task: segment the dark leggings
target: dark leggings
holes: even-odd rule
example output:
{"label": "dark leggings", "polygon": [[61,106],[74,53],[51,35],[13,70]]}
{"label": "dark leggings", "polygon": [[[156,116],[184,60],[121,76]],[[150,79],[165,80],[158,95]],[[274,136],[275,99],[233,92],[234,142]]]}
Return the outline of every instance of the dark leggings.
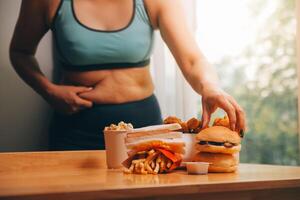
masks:
{"label": "dark leggings", "polygon": [[103,130],[105,126],[108,126],[112,123],[116,124],[121,121],[128,123],[132,123],[135,128],[151,125],[160,124],[162,123],[161,112],[155,95],[154,95],[142,100],[127,103],[117,104],[95,104],[93,107],[72,115],[64,115],[55,112],[50,125],[50,137],[49,146],[50,150],[88,150],[105,149]]}

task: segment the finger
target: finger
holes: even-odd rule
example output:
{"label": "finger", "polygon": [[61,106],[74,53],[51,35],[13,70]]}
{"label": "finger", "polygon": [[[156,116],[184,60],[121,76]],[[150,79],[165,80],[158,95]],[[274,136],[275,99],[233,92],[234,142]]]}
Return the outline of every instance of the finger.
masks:
{"label": "finger", "polygon": [[202,129],[207,128],[210,120],[210,112],[209,114],[208,110],[205,105],[202,105],[203,110],[202,117],[202,121],[201,119],[202,123]]}
{"label": "finger", "polygon": [[239,132],[242,130],[245,131],[246,127],[246,120],[245,113],[241,107],[233,98],[234,97],[229,97],[229,100],[234,107],[235,107],[237,120],[237,124],[236,131]]}
{"label": "finger", "polygon": [[227,100],[225,99],[220,101],[220,108],[221,108],[227,113],[229,120],[230,124],[230,128],[233,130],[237,129],[236,128],[236,114],[235,107]]}
{"label": "finger", "polygon": [[75,87],[75,93],[81,93],[90,91],[94,88],[90,87],[85,87],[79,86],[81,87]]}
{"label": "finger", "polygon": [[76,97],[75,102],[76,102],[76,106],[88,108],[91,108],[93,105],[94,104],[90,101],[83,99],[79,97]]}

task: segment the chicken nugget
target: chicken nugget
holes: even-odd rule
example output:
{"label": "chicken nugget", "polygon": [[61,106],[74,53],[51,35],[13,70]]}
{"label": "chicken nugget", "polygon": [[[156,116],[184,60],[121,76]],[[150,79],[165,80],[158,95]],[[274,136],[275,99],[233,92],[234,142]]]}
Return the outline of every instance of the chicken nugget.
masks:
{"label": "chicken nugget", "polygon": [[192,128],[193,130],[199,127],[199,126],[201,122],[201,121],[193,117],[194,118],[192,118],[187,121],[187,125],[190,131]]}
{"label": "chicken nugget", "polygon": [[228,116],[227,115],[222,118],[216,118],[214,121],[213,126],[223,126],[229,128],[230,128],[230,124]]}
{"label": "chicken nugget", "polygon": [[174,116],[170,116],[166,118],[165,118],[163,122],[165,124],[179,123],[180,124],[182,122],[181,119],[178,118]]}
{"label": "chicken nugget", "polygon": [[181,122],[180,124],[182,128],[181,129],[182,132],[185,133],[189,133],[189,129],[187,123],[185,122]]}
{"label": "chicken nugget", "polygon": [[194,128],[192,132],[195,133],[199,133],[202,129],[202,122],[203,121],[199,120],[199,125],[195,130]]}

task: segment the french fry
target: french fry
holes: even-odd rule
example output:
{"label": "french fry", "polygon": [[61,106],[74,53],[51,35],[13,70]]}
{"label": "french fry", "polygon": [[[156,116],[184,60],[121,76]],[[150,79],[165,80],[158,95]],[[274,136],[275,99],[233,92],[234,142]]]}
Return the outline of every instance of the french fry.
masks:
{"label": "french fry", "polygon": [[162,154],[162,158],[161,167],[162,168],[161,171],[164,172],[167,170],[167,163],[169,159],[165,156]]}
{"label": "french fry", "polygon": [[169,160],[167,161],[167,165],[166,165],[168,169],[171,167],[172,163],[172,162],[173,161]]}
{"label": "french fry", "polygon": [[134,164],[131,164],[131,165],[129,169],[131,172],[134,170]]}
{"label": "french fry", "polygon": [[156,152],[152,154],[147,157],[146,160],[148,162],[150,162],[156,158],[159,154],[159,152]]}
{"label": "french fry", "polygon": [[144,159],[137,159],[132,161],[133,164],[134,162],[134,164],[142,162],[146,160],[147,159],[142,158]]}
{"label": "french fry", "polygon": [[155,169],[155,162],[153,161],[151,161],[150,165],[153,170]]}
{"label": "french fry", "polygon": [[149,150],[139,152],[134,155],[133,154],[134,159],[129,160],[127,167],[124,171],[125,174],[156,174],[166,172],[173,169],[173,158],[172,156],[175,156],[171,153],[165,153],[169,151],[162,149],[151,149]]}
{"label": "french fry", "polygon": [[122,171],[124,171],[124,173],[128,174],[132,174],[134,169],[134,165],[132,162],[129,168],[126,168]]}
{"label": "french fry", "polygon": [[160,172],[164,172],[165,168],[165,160],[162,159],[160,163]]}
{"label": "french fry", "polygon": [[156,152],[152,149],[147,152],[149,156],[150,155],[151,155],[155,153]]}
{"label": "french fry", "polygon": [[153,169],[150,167],[149,163],[145,162],[145,166],[146,170],[150,173],[153,173]]}
{"label": "french fry", "polygon": [[139,164],[141,170],[141,174],[145,174],[143,175],[147,174],[147,170],[146,172],[144,164],[145,163],[141,162]]}
{"label": "french fry", "polygon": [[158,155],[157,160],[156,158],[156,163],[160,163],[161,161],[161,155],[162,154]]}
{"label": "french fry", "polygon": [[139,151],[141,152],[137,152],[137,154],[141,155],[142,154],[146,154],[146,151]]}
{"label": "french fry", "polygon": [[122,171],[126,174],[131,174],[133,172],[131,171],[130,170],[126,168]]}
{"label": "french fry", "polygon": [[154,170],[154,174],[157,174],[159,171],[159,163],[156,163],[155,169]]}
{"label": "french fry", "polygon": [[141,169],[140,171],[140,167],[138,163],[134,164],[135,167],[134,168],[134,173],[140,173]]}

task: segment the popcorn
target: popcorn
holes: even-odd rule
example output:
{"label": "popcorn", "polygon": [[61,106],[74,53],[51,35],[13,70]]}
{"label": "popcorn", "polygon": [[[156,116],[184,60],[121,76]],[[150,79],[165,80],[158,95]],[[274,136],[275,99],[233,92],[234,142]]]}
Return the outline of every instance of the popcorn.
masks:
{"label": "popcorn", "polygon": [[132,130],[133,130],[133,125],[130,123],[126,123],[122,121],[120,122],[116,125],[115,124],[111,124],[111,125],[104,128],[104,131],[112,130],[117,131]]}

